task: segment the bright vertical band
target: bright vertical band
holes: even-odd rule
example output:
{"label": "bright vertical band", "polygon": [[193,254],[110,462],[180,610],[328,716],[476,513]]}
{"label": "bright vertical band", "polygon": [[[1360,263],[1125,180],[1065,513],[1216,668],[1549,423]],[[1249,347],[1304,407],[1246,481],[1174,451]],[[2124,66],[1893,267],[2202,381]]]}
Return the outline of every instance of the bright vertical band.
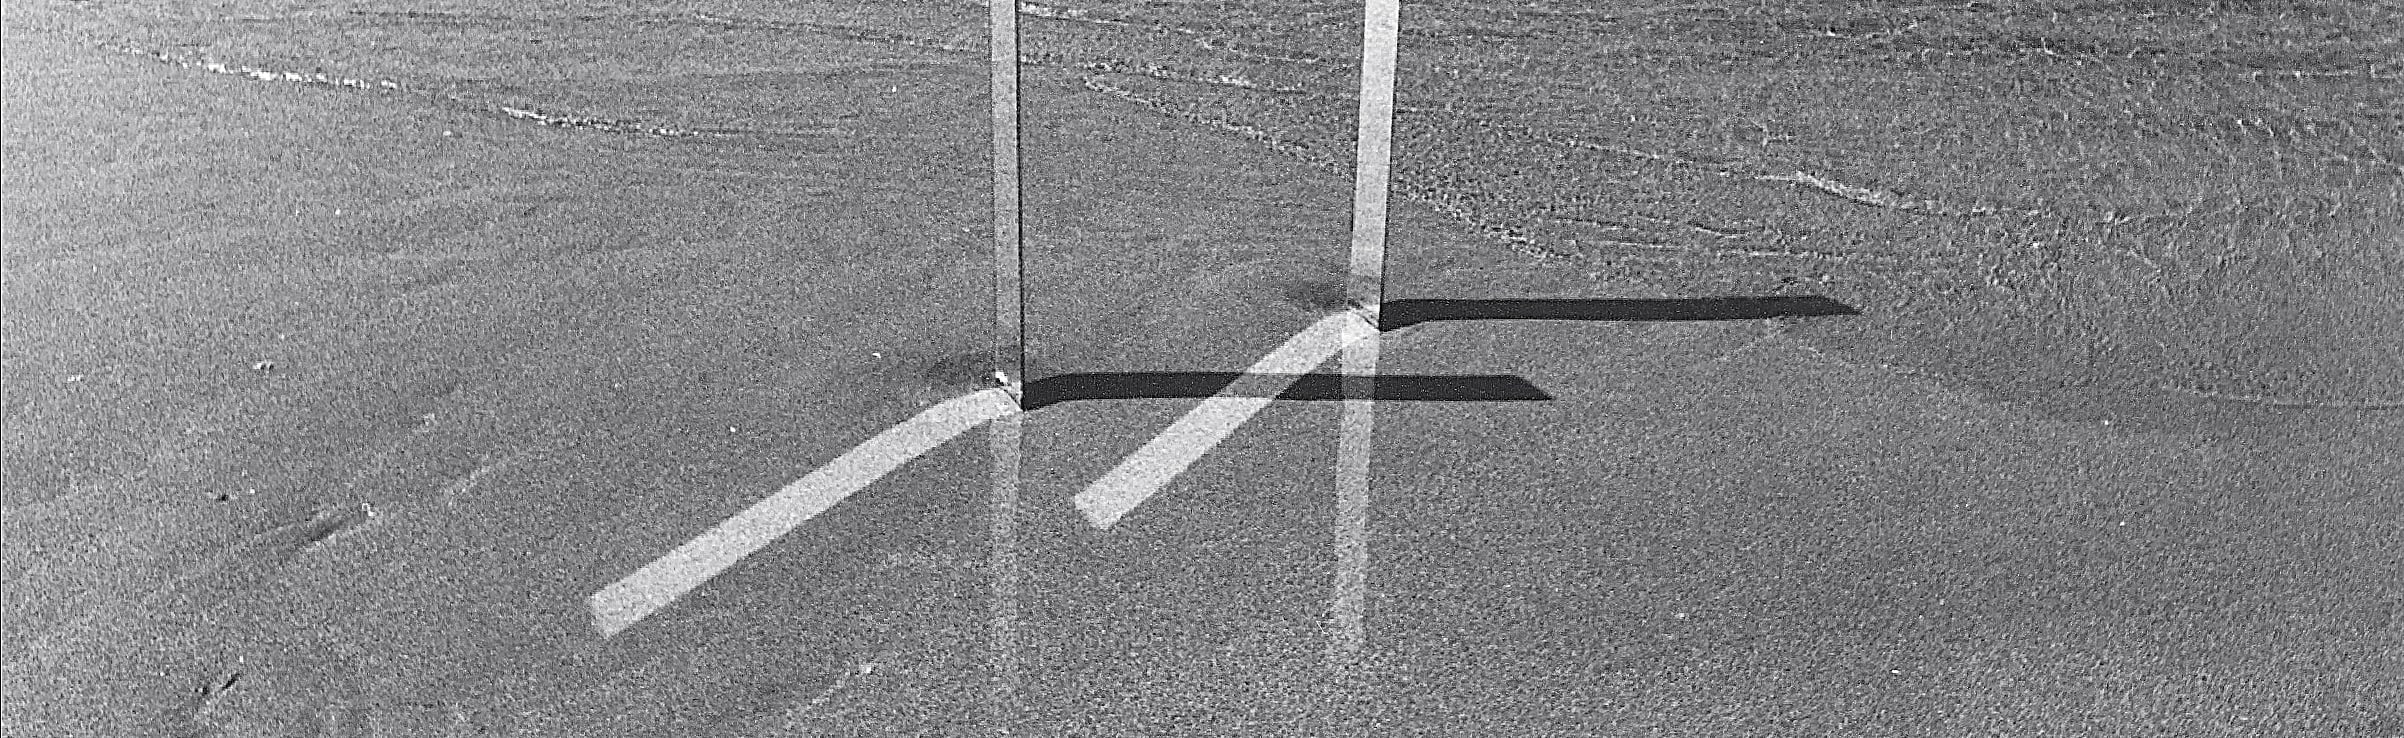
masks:
{"label": "bright vertical band", "polygon": [[1335,579],[1329,614],[1328,663],[1339,675],[1346,672],[1365,645],[1365,606],[1369,560],[1370,464],[1374,448],[1374,387],[1379,355],[1379,318],[1384,289],[1384,269],[1399,21],[1399,0],[1368,0],[1364,15],[1355,176],[1354,213],[1347,298],[1368,319],[1357,335],[1347,335],[1340,357],[1343,400],[1336,474],[1336,514],[1334,524]]}
{"label": "bright vertical band", "polygon": [[989,715],[991,732],[1009,736],[1018,719],[1021,663],[1018,645],[1018,612],[1022,574],[1016,525],[1020,508],[1019,489],[1025,413],[1015,413],[993,420],[988,427],[991,452],[993,456],[988,561],[991,581],[986,663],[989,676]]}
{"label": "bright vertical band", "polygon": [[[1026,380],[1023,245],[1021,219],[1020,103],[1017,0],[990,0],[994,189],[993,227],[994,239],[995,370],[1004,389],[1016,401]],[[1012,413],[989,426],[992,460],[988,569],[992,578],[987,657],[989,684],[989,733],[1010,736],[1015,729],[1019,670],[1016,637],[1019,578],[1018,543],[1015,531],[1023,449],[1022,414]]]}
{"label": "bright vertical band", "polygon": [[1015,0],[992,0],[991,13],[993,152],[993,216],[995,296],[995,364],[1014,390],[1025,381],[1024,284],[1020,195],[1021,165],[1019,119],[1018,15]]}
{"label": "bright vertical band", "polygon": [[1399,0],[1369,0],[1365,16],[1360,100],[1357,123],[1354,212],[1347,297],[1357,305],[1373,310],[1382,298],[1399,18]]}

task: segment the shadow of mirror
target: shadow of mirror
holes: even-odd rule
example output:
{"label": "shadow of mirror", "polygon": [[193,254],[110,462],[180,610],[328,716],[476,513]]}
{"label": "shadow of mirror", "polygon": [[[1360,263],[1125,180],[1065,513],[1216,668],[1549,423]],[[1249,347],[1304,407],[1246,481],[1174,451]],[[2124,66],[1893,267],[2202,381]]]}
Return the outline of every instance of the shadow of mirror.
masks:
{"label": "shadow of mirror", "polygon": [[1823,296],[1749,296],[1743,297],[1655,299],[1410,299],[1387,301],[1380,306],[1380,330],[1390,331],[1416,324],[1441,321],[1484,320],[1665,321],[1725,321],[1775,318],[1860,315],[1857,309]]}
{"label": "shadow of mirror", "polygon": [[[1065,402],[1101,400],[1207,398],[1220,395],[1307,401],[1336,401],[1346,399],[1341,386],[1342,374],[1246,374],[1238,372],[1123,372],[1064,374],[1027,383],[1021,407],[1028,411]],[[1419,376],[1413,375],[1381,375],[1375,378],[1373,400],[1386,401],[1450,402],[1543,401],[1554,398],[1522,377],[1503,375]]]}

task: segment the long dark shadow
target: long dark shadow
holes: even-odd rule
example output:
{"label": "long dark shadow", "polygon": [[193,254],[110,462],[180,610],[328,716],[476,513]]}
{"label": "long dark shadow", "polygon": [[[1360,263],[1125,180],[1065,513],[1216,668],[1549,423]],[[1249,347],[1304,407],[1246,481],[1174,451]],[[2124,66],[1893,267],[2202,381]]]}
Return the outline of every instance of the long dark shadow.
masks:
{"label": "long dark shadow", "polygon": [[1424,322],[1470,320],[1681,321],[1718,321],[1797,317],[1859,315],[1859,310],[1823,296],[1751,296],[1735,297],[1663,299],[1407,299],[1387,301],[1380,306],[1380,330],[1389,331]]}
{"label": "long dark shadow", "polygon": [[[1250,375],[1239,372],[1124,372],[1120,373],[1072,373],[1043,378],[1026,384],[1020,406],[1028,411],[1063,402],[1130,399],[1207,398],[1236,387],[1230,396],[1312,401],[1344,400],[1338,374]],[[1469,375],[1447,376],[1381,375],[1375,378],[1373,399],[1383,401],[1482,402],[1501,401],[1546,401],[1554,398],[1522,377],[1507,375]],[[1266,391],[1246,388],[1284,387],[1273,395]]]}
{"label": "long dark shadow", "polygon": [[[1733,297],[1656,299],[1408,299],[1385,302],[1380,306],[1380,328],[1386,332],[1425,322],[1472,320],[1684,321],[1725,321],[1796,317],[1860,315],[1857,309],[1823,296],[1743,296]],[[1340,374],[1248,375],[1238,372],[1121,372],[1062,374],[1026,383],[1021,403],[1024,411],[1074,401],[1135,399],[1204,398],[1221,395],[1312,401],[1343,400]],[[1546,401],[1554,398],[1521,377],[1509,375],[1426,376],[1420,375],[1379,375],[1375,380],[1373,400],[1389,401],[1486,402],[1495,401]]]}

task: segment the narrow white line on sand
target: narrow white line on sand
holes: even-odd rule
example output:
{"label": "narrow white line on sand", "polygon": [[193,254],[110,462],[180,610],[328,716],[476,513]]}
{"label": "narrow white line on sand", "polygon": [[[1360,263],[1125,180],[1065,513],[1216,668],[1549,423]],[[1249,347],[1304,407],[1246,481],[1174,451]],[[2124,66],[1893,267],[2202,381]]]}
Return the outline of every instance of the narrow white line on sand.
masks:
{"label": "narrow white line on sand", "polygon": [[1336,505],[1334,543],[1337,565],[1330,613],[1327,657],[1331,665],[1341,668],[1355,658],[1366,642],[1363,623],[1369,563],[1368,534],[1370,491],[1370,464],[1374,447],[1374,385],[1381,344],[1374,329],[1362,324],[1356,329],[1369,335],[1347,337],[1341,356],[1343,397],[1336,476]]}
{"label": "narrow white line on sand", "polygon": [[1361,83],[1357,120],[1354,210],[1347,296],[1358,305],[1373,307],[1382,299],[1389,193],[1399,15],[1398,0],[1369,0],[1365,13]]}
{"label": "narrow white line on sand", "polygon": [[[1349,310],[1322,318],[1252,365],[1239,380],[1201,403],[1074,497],[1074,504],[1096,528],[1107,529],[1146,500],[1261,410],[1300,375],[1314,370],[1340,349],[1349,334],[1347,324],[1361,324],[1371,335],[1376,331],[1362,312]],[[1256,380],[1257,375],[1283,375],[1274,380]],[[1265,381],[1281,382],[1283,386],[1259,386]]]}
{"label": "narrow white line on sand", "polygon": [[1369,0],[1364,10],[1361,85],[1357,122],[1354,210],[1348,298],[1368,318],[1366,325],[1347,329],[1341,360],[1343,403],[1336,477],[1337,498],[1334,537],[1337,571],[1330,609],[1328,664],[1341,675],[1365,646],[1364,615],[1368,567],[1369,467],[1374,448],[1374,386],[1380,349],[1376,315],[1382,304],[1400,0]]}
{"label": "narrow white line on sand", "polygon": [[[1021,203],[1019,53],[1019,0],[991,0],[989,5],[994,157],[994,186],[996,375],[1016,405],[1025,377],[1025,294]],[[993,461],[989,553],[992,582],[988,653],[990,723],[986,732],[1010,736],[1016,724],[1019,663],[1016,638],[1019,579],[1018,544],[1015,531],[1023,450],[1022,415],[1009,413],[990,425],[989,443]]]}
{"label": "narrow white line on sand", "polygon": [[1020,673],[1017,633],[1021,575],[1016,520],[1019,513],[1019,486],[1023,448],[1024,414],[1009,414],[989,424],[989,443],[993,456],[988,565],[991,575],[988,657],[990,716],[995,732],[1007,735],[1017,722]]}
{"label": "narrow white line on sand", "polygon": [[995,387],[942,402],[856,446],[825,465],[594,594],[588,598],[595,628],[605,639],[639,622],[766,545],[905,463],[986,422],[1018,412],[1019,407],[1007,392]]}
{"label": "narrow white line on sand", "polygon": [[996,352],[997,368],[1010,382],[1025,382],[1025,290],[1021,209],[1020,85],[1018,54],[1018,0],[992,0],[990,5],[991,93],[993,132],[993,208]]}

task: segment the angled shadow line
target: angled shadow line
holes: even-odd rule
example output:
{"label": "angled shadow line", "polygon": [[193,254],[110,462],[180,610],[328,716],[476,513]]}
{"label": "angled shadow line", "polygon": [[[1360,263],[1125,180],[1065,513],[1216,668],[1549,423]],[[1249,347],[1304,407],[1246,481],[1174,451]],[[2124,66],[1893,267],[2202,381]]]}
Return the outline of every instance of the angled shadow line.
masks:
{"label": "angled shadow line", "polygon": [[1857,309],[1823,296],[1745,296],[1741,297],[1650,299],[1406,299],[1384,302],[1379,308],[1380,331],[1389,331],[1425,322],[1473,320],[1675,321],[1721,321],[1795,317],[1860,315]]}
{"label": "angled shadow line", "polygon": [[[1095,400],[1205,398],[1222,395],[1308,401],[1337,401],[1346,399],[1339,374],[1250,374],[1239,372],[1120,372],[1061,374],[1027,383],[1020,403],[1026,412],[1058,403]],[[1381,375],[1375,378],[1373,399],[1383,401],[1468,402],[1552,400],[1552,396],[1517,375]]]}

